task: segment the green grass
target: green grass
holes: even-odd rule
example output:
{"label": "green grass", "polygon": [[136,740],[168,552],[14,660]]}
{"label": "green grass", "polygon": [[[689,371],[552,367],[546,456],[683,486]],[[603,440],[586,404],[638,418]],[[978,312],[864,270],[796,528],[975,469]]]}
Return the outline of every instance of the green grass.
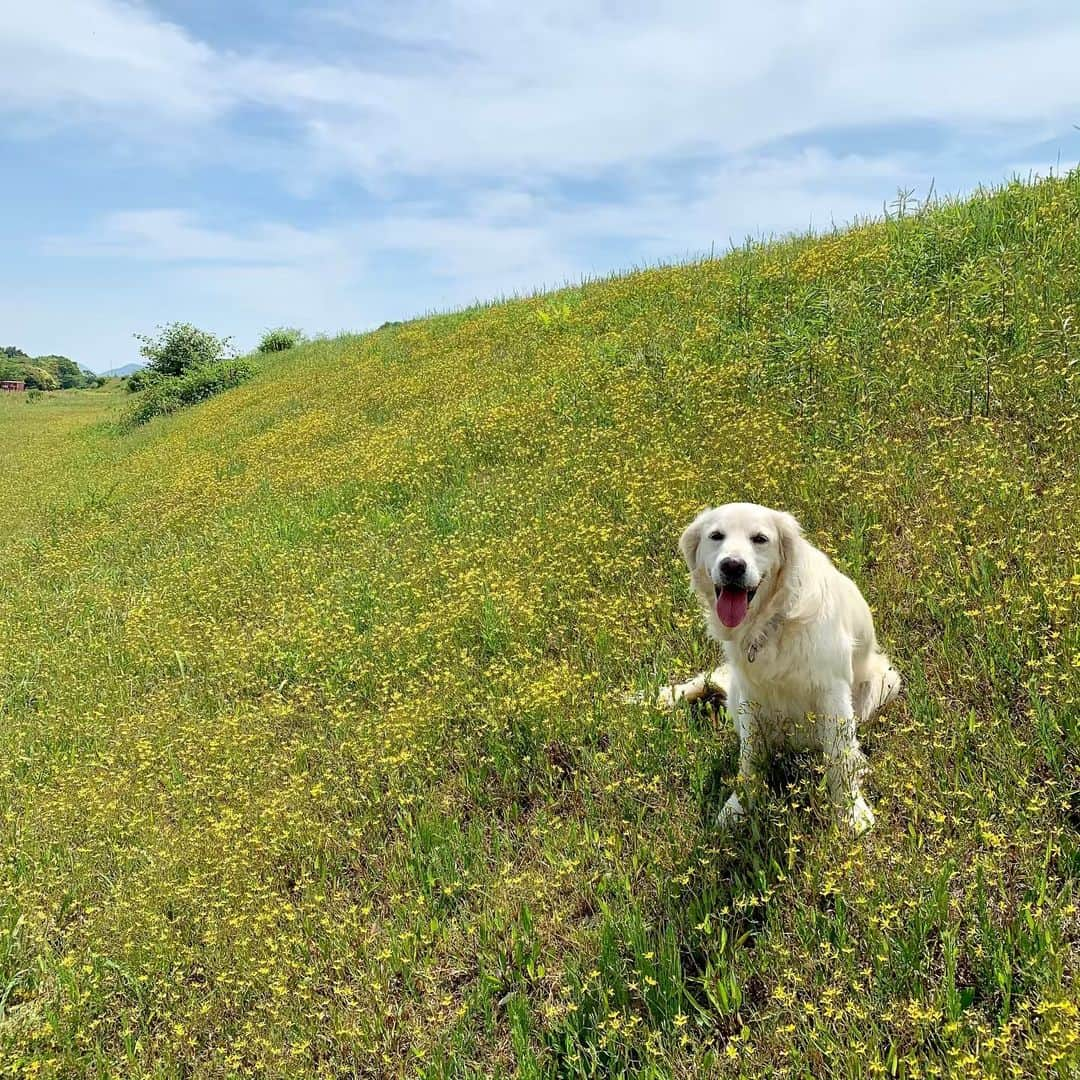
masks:
{"label": "green grass", "polygon": [[[0,400],[2,582],[0,593],[0,1071],[12,1076],[929,1076],[1072,1076],[1080,1065],[1077,1005],[1078,731],[1080,177],[1075,174],[821,237],[798,239],[293,349],[263,360],[252,382],[129,431],[117,389]],[[833,831],[812,757],[777,762],[768,795],[742,831],[724,838],[709,826],[734,773],[735,737],[709,710],[660,713],[625,696],[713,664],[675,547],[681,527],[704,504],[747,498],[787,508],[861,585],[906,684],[905,697],[863,732],[878,827],[856,844]]]}

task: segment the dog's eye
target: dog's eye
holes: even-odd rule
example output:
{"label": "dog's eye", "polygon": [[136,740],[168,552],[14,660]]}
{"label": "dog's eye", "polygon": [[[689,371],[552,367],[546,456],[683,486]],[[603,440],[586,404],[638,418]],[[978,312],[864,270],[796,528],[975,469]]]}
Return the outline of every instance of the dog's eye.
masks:
{"label": "dog's eye", "polygon": [[768,537],[763,534],[759,533],[751,536],[752,544],[761,545],[768,543]]}
{"label": "dog's eye", "polygon": [[708,538],[713,541],[722,542],[725,538],[725,534],[721,531],[715,530],[710,533]]}

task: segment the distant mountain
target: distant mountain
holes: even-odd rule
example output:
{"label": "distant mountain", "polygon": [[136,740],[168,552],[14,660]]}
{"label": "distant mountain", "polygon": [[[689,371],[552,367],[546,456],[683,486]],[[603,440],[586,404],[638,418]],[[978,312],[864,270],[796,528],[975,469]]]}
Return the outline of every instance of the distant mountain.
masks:
{"label": "distant mountain", "polygon": [[100,373],[105,377],[124,377],[129,376],[142,369],[145,365],[138,363],[131,363]]}

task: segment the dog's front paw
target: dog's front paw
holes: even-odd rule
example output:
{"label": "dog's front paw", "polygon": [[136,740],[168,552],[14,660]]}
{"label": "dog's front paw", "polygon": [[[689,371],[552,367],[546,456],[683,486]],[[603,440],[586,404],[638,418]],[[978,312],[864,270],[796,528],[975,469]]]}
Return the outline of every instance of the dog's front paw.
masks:
{"label": "dog's front paw", "polygon": [[840,811],[840,826],[856,837],[868,832],[875,825],[875,816],[873,810],[860,794],[847,806]]}
{"label": "dog's front paw", "polygon": [[731,829],[745,816],[745,811],[737,795],[733,792],[717,815],[716,826],[720,829]]}

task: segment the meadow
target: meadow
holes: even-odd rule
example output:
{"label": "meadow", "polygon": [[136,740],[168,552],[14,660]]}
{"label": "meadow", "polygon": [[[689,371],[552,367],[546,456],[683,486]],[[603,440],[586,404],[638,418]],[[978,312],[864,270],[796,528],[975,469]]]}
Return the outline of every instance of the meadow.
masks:
{"label": "meadow", "polygon": [[[691,265],[663,267],[299,347],[265,359],[251,382],[132,431],[119,423],[125,397],[116,388],[0,399],[0,647],[0,1076],[25,1077],[1071,1077],[1080,1071],[1077,875],[1080,870],[1080,173],[891,215],[835,234],[752,245]],[[815,759],[783,760],[745,829],[724,837],[710,826],[735,770],[735,737],[710,708],[660,712],[647,703],[663,681],[713,665],[675,545],[683,524],[704,505],[744,498],[786,508],[860,585],[907,686],[903,697],[863,731],[877,828],[855,843],[832,828]]]}

